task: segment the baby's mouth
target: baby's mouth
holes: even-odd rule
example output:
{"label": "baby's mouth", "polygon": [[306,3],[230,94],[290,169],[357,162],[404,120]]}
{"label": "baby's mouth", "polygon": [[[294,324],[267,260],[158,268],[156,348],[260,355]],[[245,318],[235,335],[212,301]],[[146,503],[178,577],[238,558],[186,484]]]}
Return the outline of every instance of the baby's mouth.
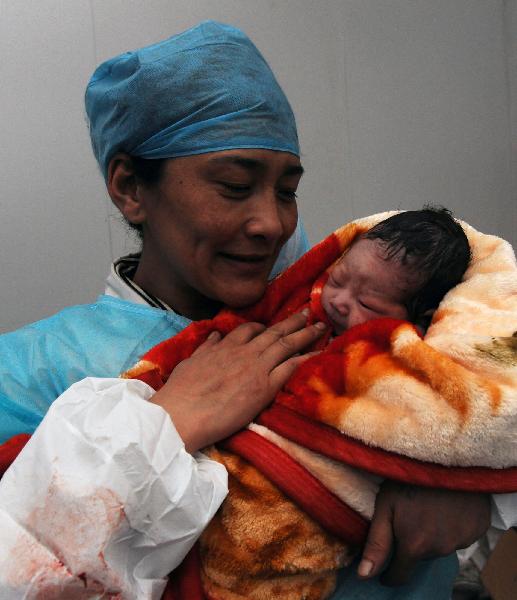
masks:
{"label": "baby's mouth", "polygon": [[344,322],[336,319],[334,315],[332,315],[328,314],[327,316],[330,322],[332,330],[338,335],[342,333],[347,330],[346,323],[342,323]]}

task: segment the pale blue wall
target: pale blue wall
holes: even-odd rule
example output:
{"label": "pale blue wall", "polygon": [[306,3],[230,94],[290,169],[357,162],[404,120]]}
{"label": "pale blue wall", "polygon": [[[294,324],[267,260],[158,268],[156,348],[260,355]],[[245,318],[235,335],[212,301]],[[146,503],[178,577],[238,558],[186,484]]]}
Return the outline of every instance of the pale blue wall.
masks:
{"label": "pale blue wall", "polygon": [[284,87],[297,115],[306,172],[300,191],[300,207],[312,241],[317,241],[338,224],[354,217],[391,208],[416,208],[429,201],[443,203],[478,228],[507,237],[517,246],[517,194],[515,137],[517,118],[516,0],[109,0],[0,0],[0,221],[3,230],[0,239],[0,332],[50,314],[65,305],[92,300],[101,289],[111,258],[132,247],[108,203],[89,148],[82,103],[84,86],[96,63],[116,53],[166,37],[209,17],[228,22],[244,28],[267,57]]}

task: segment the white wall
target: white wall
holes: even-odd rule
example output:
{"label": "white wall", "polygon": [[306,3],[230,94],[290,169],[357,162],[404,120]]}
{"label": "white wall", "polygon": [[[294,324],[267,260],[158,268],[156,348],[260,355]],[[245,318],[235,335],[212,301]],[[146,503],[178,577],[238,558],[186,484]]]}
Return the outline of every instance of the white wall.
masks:
{"label": "white wall", "polygon": [[194,0],[0,0],[0,275],[0,332],[52,313],[66,305],[93,300],[100,290],[111,258],[133,247],[109,205],[89,147],[82,102],[84,86],[97,63],[119,52],[159,40],[210,17],[244,28],[268,59],[292,103],[298,121],[306,174],[300,190],[300,207],[312,242],[350,218],[390,208],[417,208],[426,202],[443,203],[480,229],[507,237],[517,246],[517,178],[515,174],[517,118],[517,0]]}

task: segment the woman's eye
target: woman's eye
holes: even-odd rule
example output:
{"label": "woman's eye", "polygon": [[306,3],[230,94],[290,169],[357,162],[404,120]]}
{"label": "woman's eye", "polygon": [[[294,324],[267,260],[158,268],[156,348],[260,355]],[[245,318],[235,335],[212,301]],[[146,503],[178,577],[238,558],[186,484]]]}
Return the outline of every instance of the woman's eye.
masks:
{"label": "woman's eye", "polygon": [[234,183],[232,182],[219,181],[218,184],[222,187],[225,194],[232,196],[243,196],[249,193],[251,189],[251,186],[247,184]]}
{"label": "woman's eye", "polygon": [[280,189],[279,191],[278,189],[278,194],[281,199],[287,202],[295,202],[297,199],[297,195],[296,190],[286,189]]}

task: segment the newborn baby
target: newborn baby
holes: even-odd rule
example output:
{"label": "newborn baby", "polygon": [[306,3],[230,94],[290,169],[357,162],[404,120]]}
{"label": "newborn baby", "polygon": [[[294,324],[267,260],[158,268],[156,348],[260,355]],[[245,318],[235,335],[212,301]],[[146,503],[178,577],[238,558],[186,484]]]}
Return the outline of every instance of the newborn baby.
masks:
{"label": "newborn baby", "polygon": [[379,317],[389,317],[411,321],[424,333],[431,317],[444,295],[461,281],[470,261],[470,248],[464,230],[453,218],[449,209],[426,207],[424,209],[399,213],[379,223],[358,239],[332,267],[322,291],[321,302],[335,335],[339,335],[351,327]]}

